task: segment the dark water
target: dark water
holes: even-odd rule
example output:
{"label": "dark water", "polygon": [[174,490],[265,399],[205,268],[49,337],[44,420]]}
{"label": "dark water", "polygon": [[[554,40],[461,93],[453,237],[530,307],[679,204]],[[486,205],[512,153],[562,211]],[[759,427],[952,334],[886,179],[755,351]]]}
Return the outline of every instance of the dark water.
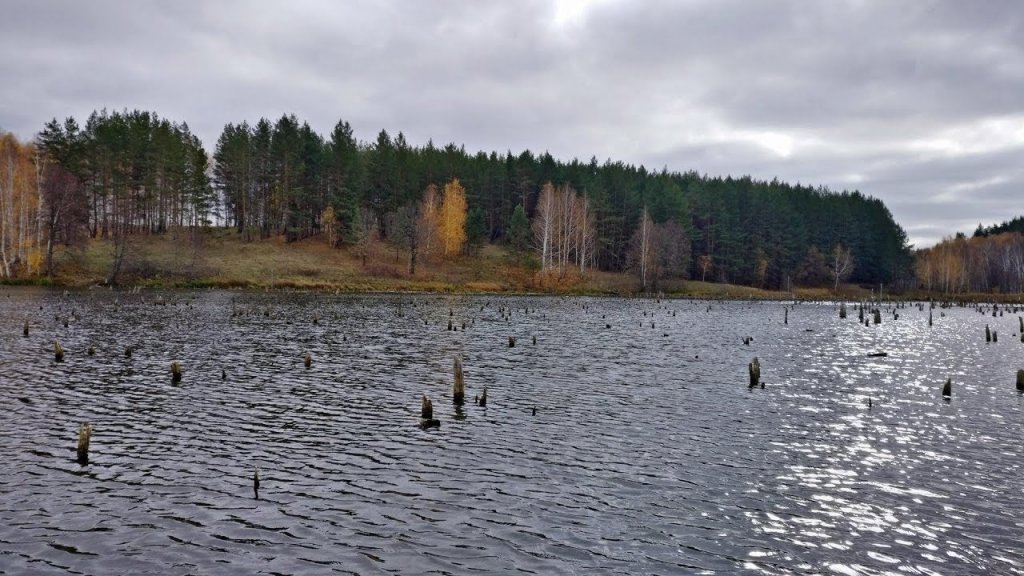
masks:
{"label": "dark water", "polygon": [[[213,292],[71,293],[8,289],[0,293],[0,569],[3,574],[457,574],[490,573],[580,574],[795,573],[850,574],[1024,574],[1023,398],[1014,390],[1014,374],[1024,363],[1016,315],[993,318],[968,309],[949,310],[927,327],[927,310],[903,309],[877,327],[839,320],[834,305],[796,305],[783,325],[783,305],[599,299],[408,296],[344,296]],[[468,404],[459,416],[451,404],[451,362],[463,355],[469,399],[488,386],[488,408]],[[74,462],[78,423],[94,426],[90,465]],[[425,431],[417,427],[421,395],[432,397],[441,428]],[[765,389],[747,390],[747,362],[760,357]],[[183,382],[172,385],[169,364],[177,358],[185,368]],[[947,376],[954,378],[952,402],[942,401],[939,391]],[[53,360],[54,337],[68,350],[64,363]],[[254,499],[251,479],[256,465],[262,481],[259,500]],[[999,331],[998,343],[985,344],[985,323]],[[21,336],[24,317],[32,319],[31,336]]]}

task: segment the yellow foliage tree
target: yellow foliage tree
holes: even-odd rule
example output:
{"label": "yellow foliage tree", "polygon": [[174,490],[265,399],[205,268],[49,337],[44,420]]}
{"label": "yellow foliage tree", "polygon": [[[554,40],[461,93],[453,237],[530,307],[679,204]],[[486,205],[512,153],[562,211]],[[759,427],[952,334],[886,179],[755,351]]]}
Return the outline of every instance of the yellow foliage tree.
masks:
{"label": "yellow foliage tree", "polygon": [[418,250],[425,260],[433,257],[439,243],[438,239],[440,227],[440,203],[441,199],[436,185],[430,184],[425,190],[419,206],[415,233]]}
{"label": "yellow foliage tree", "polygon": [[35,151],[31,144],[23,144],[11,133],[0,133],[0,277],[8,278],[21,273],[39,274],[41,234],[39,214],[41,209],[36,167],[34,163]]}
{"label": "yellow foliage tree", "polygon": [[328,206],[321,212],[321,226],[326,238],[328,245],[332,247],[337,247],[340,242],[340,224],[333,206]]}
{"label": "yellow foliage tree", "polygon": [[466,241],[466,234],[465,225],[467,217],[467,204],[464,189],[457,178],[444,185],[439,221],[439,234],[445,258],[460,254]]}

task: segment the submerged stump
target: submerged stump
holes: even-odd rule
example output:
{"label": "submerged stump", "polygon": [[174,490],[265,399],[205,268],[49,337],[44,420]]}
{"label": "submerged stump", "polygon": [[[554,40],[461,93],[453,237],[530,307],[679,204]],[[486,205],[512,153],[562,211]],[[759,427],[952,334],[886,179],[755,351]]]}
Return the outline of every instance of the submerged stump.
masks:
{"label": "submerged stump", "polygon": [[847,317],[847,310],[845,302],[841,302],[839,312],[839,318],[842,319],[846,319]]}
{"label": "submerged stump", "polygon": [[947,378],[947,380],[944,385],[942,389],[942,396],[947,399],[951,397],[951,378]]}
{"label": "submerged stump", "polygon": [[509,335],[508,340],[508,347],[511,348],[515,347],[516,342],[515,337]]}
{"label": "submerged stump", "polygon": [[881,323],[881,313],[880,309],[875,308],[873,312],[873,323],[877,325]]}
{"label": "submerged stump", "polygon": [[486,385],[483,389],[478,401],[478,405],[482,407],[486,407],[487,403],[487,389]]}
{"label": "submerged stump", "polygon": [[180,364],[178,361],[173,361],[171,365],[172,383],[179,383],[182,378],[182,372]]}
{"label": "submerged stump", "polygon": [[80,424],[78,436],[77,455],[77,462],[82,465],[87,465],[89,462],[89,451],[92,429],[90,424],[88,422]]}
{"label": "submerged stump", "polygon": [[307,352],[304,356],[304,365],[306,369],[310,369],[312,362],[312,358],[311,354]]}
{"label": "submerged stump", "polygon": [[29,321],[27,318],[24,322],[23,329],[23,336],[28,338],[29,334]]}
{"label": "submerged stump", "polygon": [[749,387],[753,388],[759,384],[760,378],[760,365],[759,361],[756,356],[748,365],[749,375]]}
{"label": "submerged stump", "polygon": [[65,352],[58,340],[54,340],[54,356],[56,362],[62,362],[64,358]]}
{"label": "submerged stump", "polygon": [[1016,376],[1016,389],[1019,391],[1024,391],[1024,370],[1018,370]]}
{"label": "submerged stump", "polygon": [[433,413],[432,402],[425,395],[422,397],[421,408],[421,417],[420,426],[422,429],[426,429],[440,427],[440,420],[433,418]]}
{"label": "submerged stump", "polygon": [[986,343],[988,343],[992,342],[992,338],[991,331],[989,325],[986,325],[985,330],[985,335]]}

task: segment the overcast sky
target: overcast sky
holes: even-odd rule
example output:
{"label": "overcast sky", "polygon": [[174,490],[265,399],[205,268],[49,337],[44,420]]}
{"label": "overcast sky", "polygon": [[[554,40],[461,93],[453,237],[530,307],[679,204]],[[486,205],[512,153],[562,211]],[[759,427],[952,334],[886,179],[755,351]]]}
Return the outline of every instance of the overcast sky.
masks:
{"label": "overcast sky", "polygon": [[598,157],[671,170],[783,180],[862,192],[883,199],[918,248],[932,244],[943,236],[1024,215],[1024,2],[1006,1],[643,1],[587,0],[535,1],[163,1],[6,0],[0,22],[0,127],[28,140],[51,118],[73,116],[82,121],[95,109],[149,109],[173,121],[186,121],[211,152],[224,124],[294,113],[325,136],[340,118],[350,122],[360,140],[372,141],[381,129],[404,134],[412,145],[458,143],[470,151],[547,151],[561,159]]}

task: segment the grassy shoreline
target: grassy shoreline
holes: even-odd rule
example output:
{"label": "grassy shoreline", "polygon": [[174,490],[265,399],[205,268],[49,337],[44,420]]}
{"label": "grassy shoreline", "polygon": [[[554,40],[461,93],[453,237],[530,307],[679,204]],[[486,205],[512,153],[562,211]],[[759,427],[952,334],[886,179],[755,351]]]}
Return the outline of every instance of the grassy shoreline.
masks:
{"label": "grassy shoreline", "polygon": [[[134,237],[127,247],[119,285],[169,289],[207,288],[255,290],[299,290],[353,293],[425,293],[644,296],[632,274],[593,271],[585,275],[553,280],[538,276],[535,264],[498,246],[486,246],[474,254],[449,261],[436,260],[420,262],[416,274],[408,274],[408,255],[380,242],[370,248],[365,261],[350,249],[332,249],[317,237],[288,244],[280,237],[244,242],[232,230],[216,229],[194,236],[179,234]],[[873,296],[871,290],[853,285],[842,285],[837,293],[829,288],[797,288],[792,292],[688,280],[664,281],[655,294],[660,297],[723,300],[866,300]],[[57,286],[74,289],[106,284],[114,258],[110,241],[94,239],[77,248],[62,248],[55,253],[57,272],[54,277],[5,280],[3,285]],[[1023,303],[1022,294],[978,294],[940,295],[919,291],[894,295],[899,299]]]}

